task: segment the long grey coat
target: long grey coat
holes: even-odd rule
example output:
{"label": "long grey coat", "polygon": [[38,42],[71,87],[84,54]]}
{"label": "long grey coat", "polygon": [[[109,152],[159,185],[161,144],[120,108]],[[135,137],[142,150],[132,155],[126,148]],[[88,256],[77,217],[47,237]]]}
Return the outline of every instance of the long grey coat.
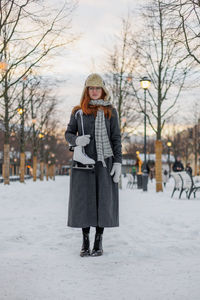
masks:
{"label": "long grey coat", "polygon": [[[103,167],[102,162],[97,161],[97,156],[95,138],[95,118],[94,114],[88,115],[83,114],[83,121],[85,134],[90,134],[90,143],[85,146],[85,151],[88,156],[96,161],[95,168],[92,170],[80,170],[71,168],[69,201],[68,206],[68,220],[67,225],[71,227],[76,227],[80,228],[92,226],[109,227],[115,227],[119,226],[119,195],[118,184],[113,182],[112,176],[110,174],[114,162],[122,162],[121,143],[121,138],[119,125],[118,114],[115,108],[112,108],[112,114],[111,118],[105,118],[108,135],[114,156],[105,159],[107,168]],[[76,120],[74,114],[71,114],[70,121],[69,121],[65,135],[66,140],[74,147],[77,134],[82,136],[81,121],[79,114]]]}

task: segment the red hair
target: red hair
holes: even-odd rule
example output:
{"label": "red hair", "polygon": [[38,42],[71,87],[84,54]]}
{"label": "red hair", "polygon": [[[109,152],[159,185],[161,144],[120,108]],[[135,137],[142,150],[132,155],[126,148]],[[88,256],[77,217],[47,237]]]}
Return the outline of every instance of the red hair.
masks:
{"label": "red hair", "polygon": [[[83,98],[80,104],[80,105],[75,106],[72,111],[72,113],[75,113],[76,110],[81,109],[82,109],[83,113],[85,113],[86,115],[93,114],[96,118],[98,108],[102,108],[104,111],[104,115],[109,117],[108,118],[110,119],[112,114],[112,106],[103,106],[89,105],[89,101],[91,100],[89,95],[88,88],[85,91]],[[102,94],[101,98],[104,99],[106,95],[103,89],[102,90]]]}

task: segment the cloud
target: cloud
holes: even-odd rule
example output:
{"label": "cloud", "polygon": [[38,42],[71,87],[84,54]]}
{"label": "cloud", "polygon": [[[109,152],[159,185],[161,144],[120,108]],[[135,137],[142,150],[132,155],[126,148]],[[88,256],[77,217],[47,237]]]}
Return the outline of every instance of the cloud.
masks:
{"label": "cloud", "polygon": [[101,7],[105,6],[108,2],[107,0],[79,0],[79,5],[86,5],[90,6]]}
{"label": "cloud", "polygon": [[68,118],[73,106],[79,104],[81,94],[86,77],[92,72],[96,72],[100,73],[105,60],[105,48],[109,46],[112,47],[113,43],[113,36],[120,31],[121,25],[120,16],[126,15],[129,6],[133,8],[137,6],[141,2],[133,0],[79,0],[78,7],[74,14],[72,25],[73,31],[82,33],[82,37],[68,50],[63,52],[62,56],[56,58],[53,69],[54,74],[67,80],[60,88],[60,93],[64,99],[63,108],[66,113],[66,118]]}

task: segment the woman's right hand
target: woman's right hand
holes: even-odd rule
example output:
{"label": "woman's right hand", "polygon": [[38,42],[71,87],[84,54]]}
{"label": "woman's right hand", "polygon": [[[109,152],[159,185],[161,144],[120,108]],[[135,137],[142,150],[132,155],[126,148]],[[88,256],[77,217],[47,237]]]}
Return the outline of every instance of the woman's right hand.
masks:
{"label": "woman's right hand", "polygon": [[75,141],[77,146],[85,146],[90,143],[90,135],[81,135],[83,136],[79,136],[75,139],[77,140]]}

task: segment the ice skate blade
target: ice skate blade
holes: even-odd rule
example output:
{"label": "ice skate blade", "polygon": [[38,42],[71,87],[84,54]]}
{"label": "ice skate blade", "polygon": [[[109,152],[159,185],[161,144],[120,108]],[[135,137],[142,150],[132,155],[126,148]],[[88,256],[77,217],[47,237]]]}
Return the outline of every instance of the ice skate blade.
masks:
{"label": "ice skate blade", "polygon": [[72,168],[74,169],[85,170],[93,170],[94,168],[94,164],[90,165],[86,164],[88,165],[84,165],[80,163],[75,163]]}
{"label": "ice skate blade", "polygon": [[93,170],[94,168],[94,166],[89,167],[87,166],[88,167],[83,167],[73,166],[73,169],[86,170]]}

